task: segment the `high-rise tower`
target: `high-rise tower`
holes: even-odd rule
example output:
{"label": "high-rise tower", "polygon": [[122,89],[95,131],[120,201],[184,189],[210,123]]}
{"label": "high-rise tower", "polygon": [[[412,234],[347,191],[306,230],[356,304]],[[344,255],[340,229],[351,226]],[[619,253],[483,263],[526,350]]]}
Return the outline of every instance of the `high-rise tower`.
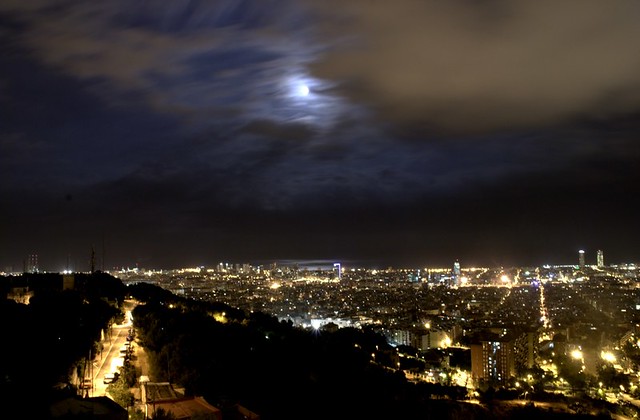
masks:
{"label": "high-rise tower", "polygon": [[581,269],[584,268],[585,264],[585,251],[583,250],[579,250],[579,266]]}
{"label": "high-rise tower", "polygon": [[604,257],[603,252],[602,250],[598,250],[597,253],[597,267],[600,268],[604,267]]}
{"label": "high-rise tower", "polygon": [[342,274],[341,264],[339,263],[334,263],[333,266],[336,270],[338,279],[340,282]]}
{"label": "high-rise tower", "polygon": [[460,264],[458,260],[454,261],[453,270],[451,281],[451,285],[455,286],[459,286],[461,274],[461,268]]}
{"label": "high-rise tower", "polygon": [[31,273],[36,273],[39,271],[38,258],[38,254],[33,253],[35,254],[29,254],[28,257],[28,262],[25,268],[25,271]]}

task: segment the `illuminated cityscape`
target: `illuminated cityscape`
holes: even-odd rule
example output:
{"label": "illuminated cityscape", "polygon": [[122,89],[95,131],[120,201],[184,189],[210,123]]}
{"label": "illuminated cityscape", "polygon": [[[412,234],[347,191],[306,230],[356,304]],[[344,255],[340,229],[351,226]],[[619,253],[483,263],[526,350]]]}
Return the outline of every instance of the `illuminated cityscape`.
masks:
{"label": "illuminated cityscape", "polygon": [[63,418],[107,412],[115,419],[300,420],[382,419],[493,420],[578,416],[623,420],[640,418],[640,282],[638,278],[640,209],[640,9],[636,0],[493,1],[325,0],[110,2],[4,0],[0,5],[0,262],[0,285],[7,298],[0,307],[7,337],[0,363],[0,395],[12,405],[3,418]]}
{"label": "illuminated cityscape", "polygon": [[[584,412],[593,412],[593,401],[605,401],[609,404],[640,406],[640,357],[640,279],[636,264],[602,265],[602,250],[597,253],[595,265],[587,264],[582,250],[576,264],[529,267],[466,267],[457,259],[448,267],[371,269],[329,260],[305,261],[290,260],[262,265],[229,263],[172,270],[129,268],[108,273],[129,287],[147,284],[159,287],[178,297],[196,302],[222,303],[250,314],[268,314],[297,329],[328,334],[344,329],[373,331],[394,349],[391,353],[372,352],[370,362],[398,370],[409,382],[466,389],[463,400],[483,400],[488,386],[509,391],[515,401],[531,401],[541,406],[548,403],[539,392],[554,393],[575,399],[589,398]],[[105,385],[88,388],[96,395],[106,392],[107,384],[115,381],[128,354],[128,341],[121,346],[119,358],[112,358],[104,377]],[[27,305],[33,293],[24,288],[15,288],[6,297]],[[63,274],[64,288],[74,288],[76,272]],[[573,413],[575,409],[557,402],[553,407],[560,412]],[[31,275],[41,272],[33,264],[37,256],[29,255]],[[218,322],[226,322],[223,313],[214,316]],[[4,273],[9,278],[21,275]]]}
{"label": "illuminated cityscape", "polygon": [[[250,312],[258,311],[272,314],[303,328],[332,328],[373,326],[395,346],[409,346],[421,352],[436,351],[446,357],[448,348],[467,348],[472,366],[461,377],[467,386],[494,379],[503,384],[516,378],[516,374],[537,364],[557,378],[557,367],[549,362],[554,351],[571,352],[579,349],[585,361],[585,373],[595,374],[600,353],[615,354],[636,336],[636,323],[640,321],[640,289],[636,288],[638,273],[634,264],[607,267],[571,265],[512,268],[462,268],[457,260],[450,268],[377,270],[342,266],[340,275],[330,268],[291,265],[256,267],[246,264],[222,264],[208,269],[203,267],[177,270],[128,270],[112,273],[127,283],[145,282],[156,284],[176,294],[198,300],[220,301]],[[632,359],[620,357],[616,366],[627,374],[635,369]],[[442,367],[415,374],[436,380]],[[487,351],[502,359],[494,361]]]}

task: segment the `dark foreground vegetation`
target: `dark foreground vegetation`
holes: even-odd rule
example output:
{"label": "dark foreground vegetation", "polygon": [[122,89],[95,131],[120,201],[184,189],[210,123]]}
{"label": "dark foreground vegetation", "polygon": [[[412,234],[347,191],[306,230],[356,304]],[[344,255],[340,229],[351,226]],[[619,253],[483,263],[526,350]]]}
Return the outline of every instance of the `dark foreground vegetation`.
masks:
{"label": "dark foreground vegetation", "polygon": [[[102,273],[83,276],[77,275],[73,290],[56,286],[60,277],[2,278],[3,287],[7,290],[26,282],[35,293],[28,306],[7,299],[0,304],[0,316],[5,327],[0,366],[1,390],[6,410],[20,413],[23,418],[46,418],[48,406],[60,396],[53,388],[69,388],[68,375],[75,365],[91,351],[96,351],[101,331],[122,314],[120,308],[126,295],[140,301],[133,314],[137,338],[148,354],[153,376],[157,381],[167,381],[184,388],[187,395],[199,395],[215,406],[224,408],[238,403],[259,414],[263,420],[310,419],[519,419],[544,417],[550,419],[594,419],[592,415],[553,412],[530,405],[514,408],[489,402],[481,405],[466,401],[466,388],[409,383],[397,364],[395,353],[382,336],[373,331],[348,328],[333,330],[303,330],[267,314],[247,313],[220,303],[200,302],[182,298],[156,286],[141,284],[126,287],[117,279]],[[598,417],[611,418],[604,413]]]}
{"label": "dark foreground vegetation", "polygon": [[120,309],[126,289],[120,280],[106,274],[75,274],[73,284],[67,283],[68,289],[64,289],[63,278],[60,274],[33,274],[0,278],[0,288],[5,295],[14,294],[16,289],[34,293],[27,304],[18,303],[13,300],[3,298],[0,302],[0,319],[2,323],[2,343],[0,347],[0,390],[3,418],[47,418],[49,404],[59,398],[75,391],[69,388],[68,379],[71,372],[80,367],[79,363],[85,358],[100,351],[96,344],[100,341],[101,333],[113,322],[117,322],[122,316]]}

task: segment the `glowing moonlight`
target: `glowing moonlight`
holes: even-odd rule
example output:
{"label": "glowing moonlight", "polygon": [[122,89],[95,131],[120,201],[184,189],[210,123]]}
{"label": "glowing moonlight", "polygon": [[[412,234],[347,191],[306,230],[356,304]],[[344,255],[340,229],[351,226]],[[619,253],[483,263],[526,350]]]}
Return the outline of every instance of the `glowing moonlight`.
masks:
{"label": "glowing moonlight", "polygon": [[308,86],[303,84],[304,85],[300,85],[298,89],[298,92],[300,96],[308,96],[310,92],[309,88]]}

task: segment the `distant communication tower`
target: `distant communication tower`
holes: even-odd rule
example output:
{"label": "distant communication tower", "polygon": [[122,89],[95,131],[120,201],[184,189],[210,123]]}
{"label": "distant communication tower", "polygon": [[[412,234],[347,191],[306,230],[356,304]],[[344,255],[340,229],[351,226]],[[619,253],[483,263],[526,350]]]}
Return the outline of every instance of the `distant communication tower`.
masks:
{"label": "distant communication tower", "polygon": [[585,266],[585,251],[583,250],[579,250],[579,266],[580,268],[584,268]]}
{"label": "distant communication tower", "polygon": [[96,258],[95,253],[95,249],[93,245],[92,245],[91,249],[90,268],[90,273],[94,273],[95,272]]}
{"label": "distant communication tower", "polygon": [[604,257],[603,252],[602,250],[598,250],[597,253],[597,267],[600,268],[604,267]]}

